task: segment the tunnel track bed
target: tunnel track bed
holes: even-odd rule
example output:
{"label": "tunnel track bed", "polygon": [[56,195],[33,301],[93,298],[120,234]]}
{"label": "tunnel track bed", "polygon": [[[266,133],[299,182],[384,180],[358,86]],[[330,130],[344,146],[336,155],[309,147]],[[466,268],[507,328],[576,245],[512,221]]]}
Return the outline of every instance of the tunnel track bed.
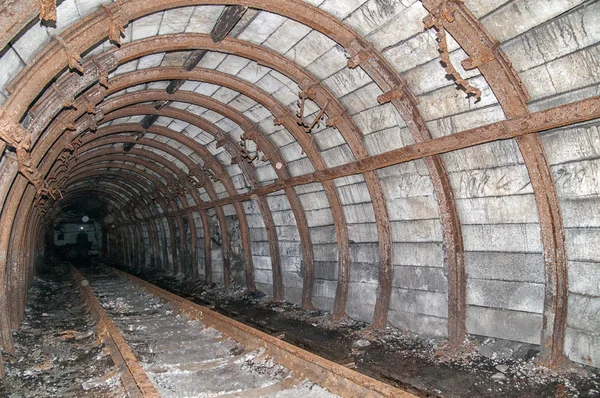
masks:
{"label": "tunnel track bed", "polygon": [[0,397],[19,398],[41,398],[50,397],[73,398],[85,397],[106,398],[120,398],[124,396],[124,392],[118,380],[118,371],[95,332],[95,324],[78,292],[77,287],[66,264],[41,267],[29,291],[24,320],[18,330],[14,331],[15,350],[13,354],[4,353],[6,375],[0,382]]}
{"label": "tunnel track bed", "polygon": [[[154,270],[150,273],[141,271],[138,276],[171,292],[273,336],[283,336],[283,340],[342,365],[348,364],[356,371],[383,382],[410,392],[417,396],[436,397],[553,397],[557,396],[582,397],[598,397],[600,389],[600,374],[597,370],[577,364],[557,372],[538,365],[539,346],[528,344],[469,336],[467,346],[457,352],[438,350],[445,345],[442,338],[425,338],[390,327],[379,330],[371,330],[366,323],[350,319],[339,321],[332,320],[328,312],[319,310],[302,310],[290,303],[266,301],[255,293],[250,294],[234,289],[224,290],[220,287],[199,282],[185,282],[171,275]],[[497,379],[499,368],[503,369],[505,378]],[[507,348],[513,353],[510,358],[504,357]]]}
{"label": "tunnel track bed", "polygon": [[84,270],[85,278],[74,269],[74,275],[78,279],[87,300],[94,300],[101,324],[119,348],[123,348],[119,341],[129,345],[138,358],[137,365],[143,368],[161,396],[183,397],[188,396],[301,397],[331,397],[335,396],[318,386],[345,397],[410,397],[414,395],[327,360],[164,290],[124,272],[107,268],[99,270]]}

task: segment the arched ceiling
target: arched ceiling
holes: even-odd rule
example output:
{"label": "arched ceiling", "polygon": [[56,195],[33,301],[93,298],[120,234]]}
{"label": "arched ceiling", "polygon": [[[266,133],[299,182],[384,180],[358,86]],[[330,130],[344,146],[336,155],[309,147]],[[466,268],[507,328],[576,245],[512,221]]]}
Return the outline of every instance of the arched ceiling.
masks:
{"label": "arched ceiling", "polygon": [[[456,346],[470,333],[541,344],[545,361],[558,364],[566,354],[574,359],[587,336],[569,329],[568,311],[574,271],[597,259],[572,247],[580,236],[570,214],[583,196],[598,195],[595,184],[580,180],[580,188],[565,183],[560,172],[590,157],[585,138],[568,138],[575,143],[567,145],[546,131],[582,123],[579,134],[597,141],[600,22],[598,1],[474,0],[344,0],[282,1],[120,0],[4,1],[0,6],[0,74],[1,200],[0,270],[10,274],[11,245],[24,237],[26,224],[42,229],[64,208],[96,195],[116,218],[128,262],[138,262],[225,283],[242,280],[250,290],[264,289],[276,300],[286,299],[331,310],[334,317],[355,316],[382,328],[387,322],[416,332],[446,336]],[[9,307],[0,309],[0,317],[11,315]],[[12,339],[4,326],[4,345]]]}

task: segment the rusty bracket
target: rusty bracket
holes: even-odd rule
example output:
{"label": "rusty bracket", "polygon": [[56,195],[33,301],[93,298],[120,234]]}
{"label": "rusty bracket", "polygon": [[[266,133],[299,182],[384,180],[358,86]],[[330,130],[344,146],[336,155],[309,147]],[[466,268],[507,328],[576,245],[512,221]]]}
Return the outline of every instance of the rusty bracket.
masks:
{"label": "rusty bracket", "polygon": [[[109,85],[108,80],[108,71],[102,64],[94,55],[91,59],[91,60],[94,64],[95,65],[98,72],[98,79],[99,85],[105,89],[108,89]],[[101,98],[100,103],[104,96],[104,91],[100,89]]]}
{"label": "rusty bracket", "polygon": [[33,165],[30,152],[31,146],[31,137],[28,131],[20,124],[7,115],[4,109],[0,108],[0,138],[8,145],[15,148],[17,155],[17,163],[19,172],[36,188],[38,195],[42,196],[48,194],[53,195],[53,191],[48,189],[48,185],[44,180],[40,173]]}
{"label": "rusty bracket", "polygon": [[188,170],[188,179],[191,184],[197,188],[202,188],[206,182],[206,176],[198,166],[194,164],[197,167],[193,167]]}
{"label": "rusty bracket", "polygon": [[205,164],[201,166],[200,167],[204,173],[208,175],[210,179],[214,182],[218,182],[219,180],[216,174],[209,164],[208,166],[205,162]]}
{"label": "rusty bracket", "polygon": [[369,59],[371,55],[375,50],[373,46],[370,42],[362,43],[359,50],[354,50],[354,48],[357,43],[356,39],[354,39],[352,44],[346,50],[346,55],[348,58],[347,64],[348,68],[353,69],[357,68],[361,64]]}
{"label": "rusty bracket", "polygon": [[79,148],[80,148],[83,143],[83,135],[78,135],[72,140],[70,144],[66,147],[64,148],[66,149],[72,153],[74,153]]}
{"label": "rusty bracket", "polygon": [[407,85],[405,81],[401,80],[399,85],[384,93],[378,96],[377,99],[378,103],[383,105],[384,104],[390,102],[394,100],[403,98],[408,97],[415,105],[419,103],[419,101],[410,90],[407,89]]}
{"label": "rusty bracket", "polygon": [[50,86],[50,90],[59,98],[64,108],[72,108],[76,110],[78,109],[76,101],[74,97],[71,97],[64,94],[57,86],[53,84],[53,85]]}
{"label": "rusty bracket", "polygon": [[500,43],[497,41],[495,41],[491,48],[482,48],[477,51],[474,55],[461,61],[462,67],[466,70],[470,70],[476,68],[480,66],[488,63],[496,59],[496,51],[499,47]]}
{"label": "rusty bracket", "polygon": [[[259,154],[260,149],[257,142],[256,143],[255,136],[256,132],[254,130],[250,130],[244,132],[240,137],[240,142],[238,143],[240,147],[240,156],[244,159],[249,163],[251,163],[257,159],[260,161],[266,161],[264,154],[261,158]],[[248,142],[250,141],[254,142],[255,146],[255,151],[252,155],[248,149]]]}
{"label": "rusty bracket", "polygon": [[299,99],[297,103],[299,109],[296,113],[296,117],[298,118],[297,124],[303,127],[306,133],[310,134],[315,126],[324,118],[326,110],[329,104],[328,100],[311,123],[307,121],[305,115],[305,104],[307,99],[310,99],[310,92],[300,91],[299,95]]}
{"label": "rusty bracket", "polygon": [[88,130],[93,131],[91,132],[96,132],[98,127],[96,117],[95,117],[90,114],[86,114],[88,115],[83,118],[84,122],[83,124],[84,124]]}
{"label": "rusty bracket", "polygon": [[[441,62],[448,75],[452,77],[457,85],[465,90],[468,96],[474,96],[478,102],[482,94],[480,89],[469,84],[458,72],[450,60],[446,36],[446,24],[454,22],[458,6],[462,5],[462,1],[456,0],[443,0],[438,6],[430,11],[429,15],[424,18],[423,22],[426,29],[434,28],[436,32],[436,40],[438,44],[438,50],[440,53]],[[493,60],[493,53],[486,54],[482,51],[477,57],[464,60],[467,66],[475,65],[479,62],[485,63]],[[489,58],[491,54],[492,58]]]}
{"label": "rusty bracket", "polygon": [[63,49],[67,55],[69,68],[71,71],[76,70],[83,75],[84,70],[81,64],[81,57],[79,53],[75,50],[61,37],[58,35],[54,37],[55,39]]}
{"label": "rusty bracket", "polygon": [[56,21],[57,17],[56,4],[56,0],[38,0],[40,7],[40,20],[45,21]]}
{"label": "rusty bracket", "polygon": [[116,15],[105,5],[101,5],[101,7],[107,15],[110,21],[109,32],[109,39],[114,45],[120,46],[121,37],[125,32],[124,24],[121,18]]}

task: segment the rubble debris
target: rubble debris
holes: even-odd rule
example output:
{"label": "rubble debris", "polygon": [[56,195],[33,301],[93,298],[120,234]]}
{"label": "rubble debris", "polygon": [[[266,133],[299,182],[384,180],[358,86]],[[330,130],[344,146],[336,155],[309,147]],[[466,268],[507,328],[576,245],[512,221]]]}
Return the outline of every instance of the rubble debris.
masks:
{"label": "rubble debris", "polygon": [[125,396],[119,381],[110,380],[100,383],[95,382],[114,372],[114,365],[111,359],[105,355],[103,345],[99,343],[95,331],[95,325],[79,295],[79,291],[67,269],[61,264],[37,275],[34,279],[33,285],[30,290],[24,320],[14,336],[16,354],[13,356],[3,353],[7,376],[0,381],[0,397],[56,397],[77,398],[86,396],[103,398]]}

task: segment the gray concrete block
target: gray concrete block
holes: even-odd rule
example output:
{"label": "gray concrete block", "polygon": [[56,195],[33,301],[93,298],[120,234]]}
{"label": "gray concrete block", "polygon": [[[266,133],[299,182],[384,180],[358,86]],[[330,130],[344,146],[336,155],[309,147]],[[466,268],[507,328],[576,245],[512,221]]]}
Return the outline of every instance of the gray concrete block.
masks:
{"label": "gray concrete block", "polygon": [[[547,154],[548,160],[551,165],[562,165],[573,161],[590,160],[595,160],[600,152],[600,134],[597,123],[551,130],[541,135],[541,139]],[[553,104],[554,107],[560,104]]]}
{"label": "gray concrete block", "polygon": [[365,146],[370,156],[371,155],[376,155],[406,146],[412,144],[412,137],[408,137],[408,130],[395,126],[390,128],[374,132],[365,136],[363,140]]}
{"label": "gray concrete block", "polygon": [[338,193],[340,196],[340,200],[344,205],[364,203],[370,203],[371,199],[367,185],[363,181],[363,183],[342,186],[337,189]]}
{"label": "gray concrete block", "polygon": [[600,334],[567,327],[565,339],[565,354],[573,361],[589,366],[600,367]]}
{"label": "gray concrete block", "polygon": [[265,46],[279,53],[284,54],[312,30],[307,26],[292,20],[288,19],[281,25],[278,28],[264,43]]}
{"label": "gray concrete block", "polygon": [[453,172],[449,176],[456,198],[466,198],[492,196],[504,196],[520,194],[529,194],[533,192],[531,186],[529,176],[525,165],[513,165],[511,166],[477,169]]}
{"label": "gray concrete block", "polygon": [[313,192],[309,194],[299,194],[299,198],[305,211],[317,210],[327,208],[329,208],[329,203],[326,196],[325,191],[321,190],[317,192]]}
{"label": "gray concrete block", "polygon": [[281,256],[281,268],[284,273],[295,274],[301,274],[303,265],[302,262],[302,258],[297,256]]}
{"label": "gray concrete block", "polygon": [[255,269],[255,281],[264,285],[272,285],[273,283],[271,270]]}
{"label": "gray concrete block", "polygon": [[302,279],[302,275],[299,274],[295,272],[284,272],[283,271],[282,276],[284,282],[284,286],[285,290],[294,288],[302,288],[303,281]]}
{"label": "gray concrete block", "polygon": [[319,297],[313,296],[313,297],[312,301],[314,306],[318,309],[326,311],[331,311],[333,310],[334,300],[333,298]]}
{"label": "gray concrete block", "polygon": [[301,253],[301,245],[297,242],[290,242],[279,240],[279,247],[280,253],[282,256],[291,257],[300,257]]}
{"label": "gray concrete block", "polygon": [[542,323],[542,314],[537,314],[473,306],[469,305],[467,308],[467,329],[468,333],[478,335],[487,336],[535,344],[540,344]]}
{"label": "gray concrete block", "polygon": [[366,322],[371,322],[373,317],[374,307],[373,305],[367,304],[358,300],[349,300],[346,307],[346,312],[351,318],[360,320]]}
{"label": "gray concrete block", "polygon": [[438,205],[435,198],[431,195],[426,197],[400,198],[387,201],[388,212],[390,216],[390,221],[405,220],[413,220],[436,219],[438,218]]}
{"label": "gray concrete block", "polygon": [[539,228],[539,224],[505,224],[503,225],[463,225],[462,228],[465,251],[492,251],[496,252],[500,251],[528,253],[542,252]]}
{"label": "gray concrete block", "polygon": [[273,286],[270,284],[259,282],[257,280],[256,284],[257,290],[261,291],[266,294],[267,297],[272,298],[273,296]]}
{"label": "gray concrete block", "polygon": [[401,12],[387,24],[367,37],[375,46],[379,50],[389,47],[423,31],[422,21],[428,13],[420,2],[414,2],[412,5]]}
{"label": "gray concrete block", "polygon": [[375,221],[374,209],[371,203],[359,203],[361,204],[349,205],[344,205],[343,208],[346,223],[351,224],[371,223]]}
{"label": "gray concrete block", "polygon": [[284,211],[292,209],[289,202],[287,196],[280,191],[276,194],[271,194],[266,197],[270,208],[272,212]]}
{"label": "gray concrete block", "polygon": [[[592,83],[600,81],[600,77],[597,72],[597,65],[594,60],[598,59],[600,55],[600,46],[596,45],[592,45],[583,49],[539,66],[518,74],[531,96],[531,100],[547,97],[558,93],[562,93],[585,87]],[[577,73],[572,72],[577,69]]]}
{"label": "gray concrete block", "polygon": [[320,152],[326,167],[330,168],[357,161],[347,144],[343,144]]}
{"label": "gray concrete block", "polygon": [[275,225],[281,226],[285,225],[290,226],[296,226],[296,221],[294,215],[292,211],[277,211],[271,213],[274,221]]}
{"label": "gray concrete block", "polygon": [[391,225],[392,238],[394,242],[442,242],[442,228],[439,220],[422,220],[400,221],[392,222]]}
{"label": "gray concrete block", "polygon": [[376,98],[384,92],[374,83],[371,83],[340,98],[340,102],[347,108],[351,116],[362,111],[379,105]]}
{"label": "gray concrete block", "polygon": [[481,307],[499,308],[527,312],[532,312],[541,314],[543,310],[544,290],[544,285],[540,284],[479,279],[467,279],[467,303]]}
{"label": "gray concrete block", "polygon": [[313,297],[331,298],[332,300],[335,296],[335,294],[337,283],[338,282],[325,280],[316,279],[314,285]]}
{"label": "gray concrete block", "polygon": [[600,263],[590,262],[569,261],[569,281],[568,283],[570,292],[600,297],[600,277]]}
{"label": "gray concrete block", "polygon": [[407,330],[427,336],[431,336],[442,337],[447,336],[447,319],[419,314],[409,313],[401,311],[391,310],[388,313],[388,322],[394,326],[404,330]]}
{"label": "gray concrete block", "polygon": [[358,283],[372,283],[377,284],[378,282],[379,270],[380,268],[377,262],[368,263],[364,263],[352,262],[350,270],[350,281]]}
{"label": "gray concrete block", "polygon": [[335,46],[335,42],[319,32],[312,31],[303,38],[292,48],[285,54],[285,56],[295,61],[303,67],[305,67]]}
{"label": "gray concrete block", "polygon": [[441,243],[424,243],[393,243],[393,264],[396,265],[423,266],[438,267],[442,267],[444,263],[444,256]]}
{"label": "gray concrete block", "polygon": [[310,228],[310,232],[313,245],[320,244],[331,243],[335,243],[336,241],[335,229],[333,225],[317,227]]}
{"label": "gray concrete block", "polygon": [[390,178],[381,179],[381,183],[386,199],[391,200],[400,198],[419,197],[428,196],[433,194],[433,186],[431,182],[431,179],[428,174],[424,175],[416,173],[412,173],[408,174],[404,174]]}
{"label": "gray concrete block", "polygon": [[366,36],[374,30],[396,17],[406,9],[406,5],[399,1],[393,2],[383,2],[375,0],[368,0],[344,20],[345,22],[356,30],[361,36]]}
{"label": "gray concrete block", "polygon": [[333,244],[329,244],[325,245],[321,244],[313,244],[313,251],[315,260],[322,261],[329,261],[334,262],[338,260],[338,254],[337,245]]}
{"label": "gray concrete block", "polygon": [[363,263],[377,265],[379,260],[379,251],[378,244],[368,243],[355,243],[350,245],[350,261],[354,263]]}
{"label": "gray concrete block", "polygon": [[349,302],[354,302],[374,306],[376,301],[377,293],[377,283],[361,283],[351,282],[349,286]]}
{"label": "gray concrete block", "polygon": [[333,262],[329,261],[314,261],[314,269],[315,279],[318,279],[332,281],[337,281],[338,265],[337,261]]}
{"label": "gray concrete block", "polygon": [[600,197],[581,197],[583,198],[565,199],[567,198],[561,200],[561,207],[563,218],[563,223],[565,228],[569,228],[584,227],[588,228],[593,227],[600,227]]}
{"label": "gray concrete block", "polygon": [[565,230],[565,238],[568,256],[570,260],[596,262],[600,262],[600,229],[596,228],[570,228]]}
{"label": "gray concrete block", "polygon": [[447,280],[444,268],[417,267],[404,266],[393,266],[393,286],[404,289],[432,291],[445,293],[447,290]]}
{"label": "gray concrete block", "polygon": [[348,234],[350,243],[374,243],[379,241],[378,237],[377,226],[375,223],[363,223],[359,224],[354,224],[348,225]]}
{"label": "gray concrete block", "polygon": [[272,269],[271,264],[271,258],[268,256],[261,256],[253,255],[252,257],[253,265],[255,270],[266,270],[270,271]]}
{"label": "gray concrete block", "polygon": [[321,80],[325,79],[334,73],[346,67],[347,65],[347,59],[343,50],[336,45],[309,64],[306,69],[316,77]]}
{"label": "gray concrete block", "polygon": [[320,226],[333,225],[333,217],[331,212],[329,208],[324,208],[318,210],[306,211],[305,214],[306,220],[309,227],[316,227]]}
{"label": "gray concrete block", "polygon": [[571,327],[575,327],[579,329],[595,332],[600,331],[600,297],[592,297],[584,296],[579,294],[571,293],[568,300],[568,311],[567,322]]}
{"label": "gray concrete block", "polygon": [[544,262],[542,254],[515,253],[499,252],[467,252],[465,255],[465,261],[468,278],[487,279],[492,279],[510,281],[515,281],[545,283],[545,276]]}
{"label": "gray concrete block", "polygon": [[460,199],[456,199],[456,205],[459,215],[462,224],[506,224],[529,223],[536,223],[539,219],[535,199],[533,194],[524,195]]}
{"label": "gray concrete block", "polygon": [[[491,35],[501,42],[509,39],[529,30],[533,27],[551,19],[573,7],[573,2],[568,0],[558,0],[554,1],[549,4],[540,2],[538,5],[536,1],[526,0],[517,0],[496,10],[484,18],[485,25]],[[508,20],[512,22],[508,24],[504,22]]]}
{"label": "gray concrete block", "polygon": [[353,115],[352,119],[363,134],[363,135],[397,126],[403,127],[405,124],[403,120],[393,105],[389,103],[387,104],[367,109],[357,114]]}
{"label": "gray concrete block", "polygon": [[319,149],[323,151],[336,147],[340,146],[345,144],[346,142],[344,138],[336,128],[322,128],[316,129],[313,133],[314,139]]}
{"label": "gray concrete block", "polygon": [[557,186],[558,194],[562,197],[596,196],[600,195],[600,189],[597,182],[600,180],[600,160],[596,159],[584,160],[575,158],[573,162],[557,165],[552,167],[553,176]]}
{"label": "gray concrete block", "polygon": [[299,234],[296,226],[289,226],[285,225],[277,226],[277,224],[275,228],[279,241],[292,241],[296,242],[300,241]]}
{"label": "gray concrete block", "polygon": [[399,288],[393,288],[391,298],[390,309],[398,311],[420,314],[444,318],[446,318],[448,313],[447,300],[447,296],[445,293],[425,291],[401,289]]}

